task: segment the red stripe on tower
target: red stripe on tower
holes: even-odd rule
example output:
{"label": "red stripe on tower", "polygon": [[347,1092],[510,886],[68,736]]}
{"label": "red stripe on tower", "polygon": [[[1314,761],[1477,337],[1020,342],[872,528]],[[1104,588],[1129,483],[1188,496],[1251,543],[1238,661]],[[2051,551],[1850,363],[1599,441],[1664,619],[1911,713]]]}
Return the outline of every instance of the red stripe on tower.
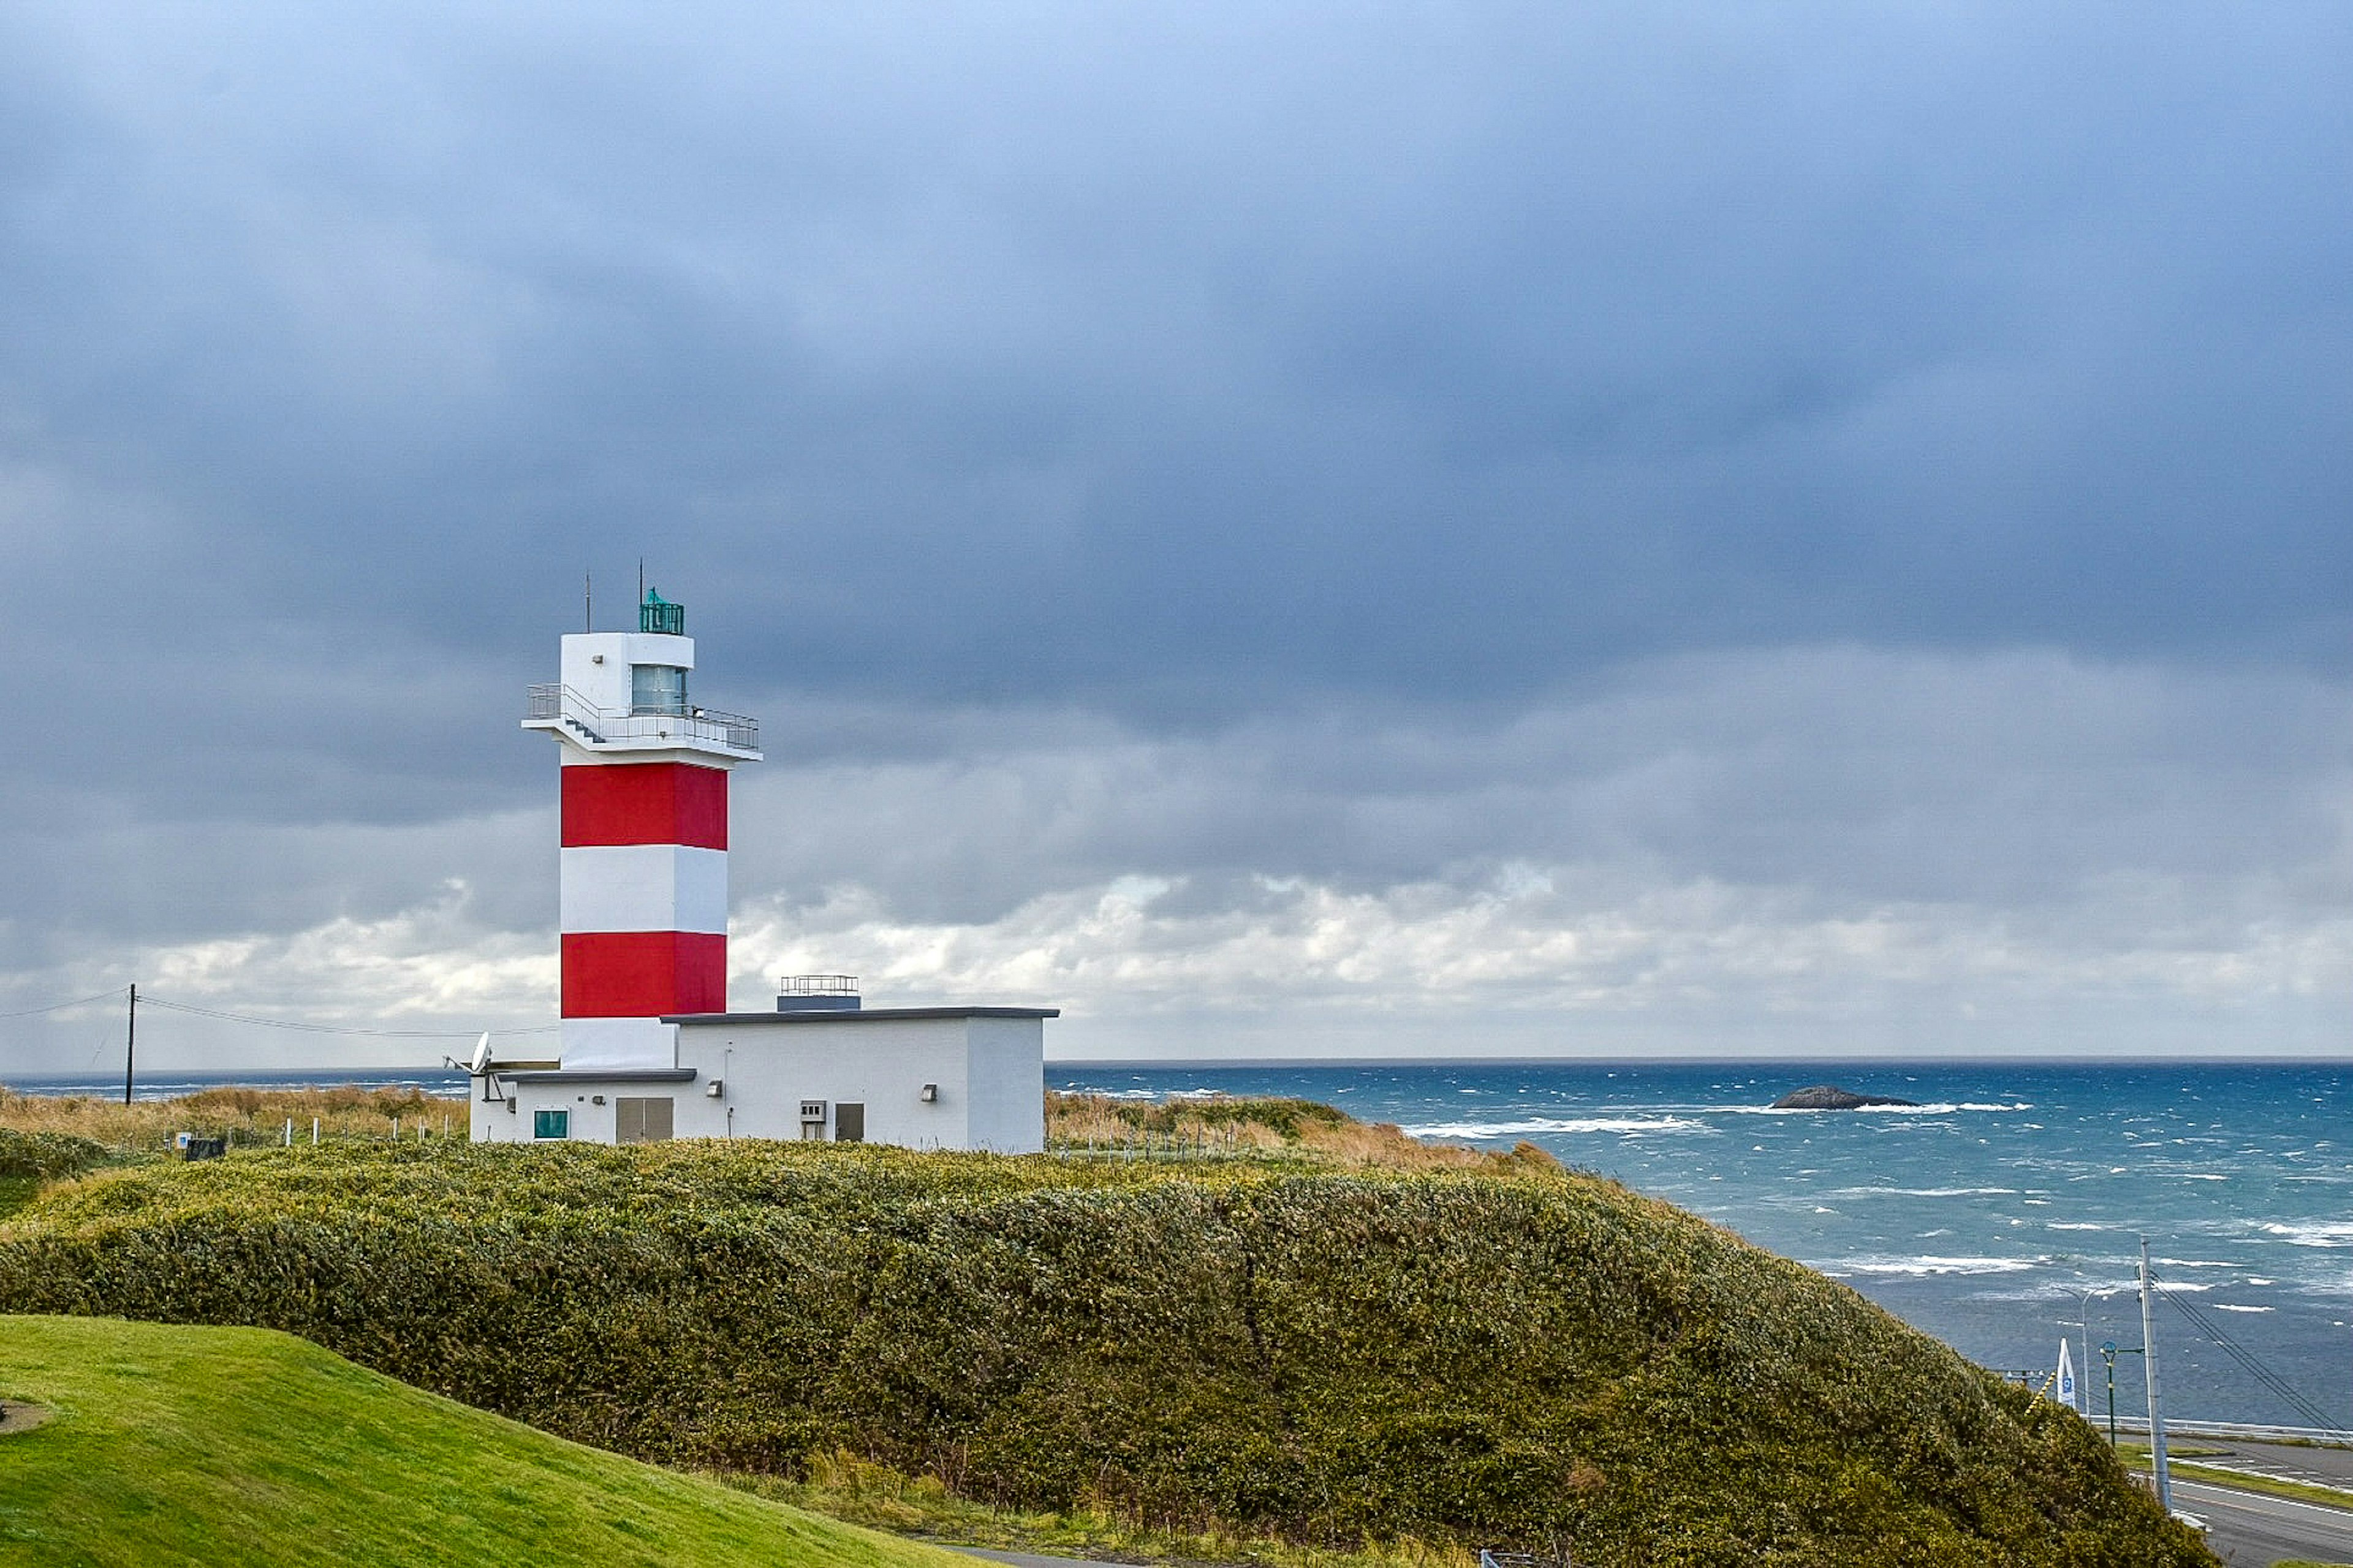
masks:
{"label": "red stripe on tower", "polygon": [[662,931],[659,932],[568,932],[562,934],[562,1016],[566,1018],[658,1017],[725,1011],[726,939],[723,934]]}
{"label": "red stripe on tower", "polygon": [[728,774],[723,769],[681,763],[645,763],[617,765],[575,765],[561,769],[561,844],[565,847],[672,844],[725,851],[728,847]]}

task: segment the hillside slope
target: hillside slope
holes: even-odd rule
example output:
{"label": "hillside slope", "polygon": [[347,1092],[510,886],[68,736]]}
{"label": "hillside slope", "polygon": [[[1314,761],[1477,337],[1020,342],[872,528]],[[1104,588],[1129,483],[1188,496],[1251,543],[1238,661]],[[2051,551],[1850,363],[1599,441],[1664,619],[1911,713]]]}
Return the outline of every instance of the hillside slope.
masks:
{"label": "hillside slope", "polygon": [[2084,1423],[1984,1373],[1840,1286],[1668,1206],[1577,1173],[1371,1173],[1005,1159],[823,1145],[686,1142],[633,1148],[308,1148],[100,1174],[47,1192],[0,1229],[0,1307],[280,1326],[412,1382],[580,1439],[660,1461],[790,1473],[810,1451],[846,1447],[989,1500],[1059,1506],[1092,1499],[1150,1521],[1219,1521],[1324,1542],[1412,1534],[1496,1546],[1573,1545],[1580,1563],[2190,1564],[2211,1561],[2138,1493]]}
{"label": "hillside slope", "polygon": [[38,1429],[0,1436],[0,1563],[463,1563],[589,1561],[611,1564],[790,1563],[813,1568],[931,1568],[971,1561],[851,1528],[574,1444],[405,1386],[287,1335],[258,1330],[169,1327],[101,1320],[0,1316],[0,1397],[37,1401],[55,1412]]}

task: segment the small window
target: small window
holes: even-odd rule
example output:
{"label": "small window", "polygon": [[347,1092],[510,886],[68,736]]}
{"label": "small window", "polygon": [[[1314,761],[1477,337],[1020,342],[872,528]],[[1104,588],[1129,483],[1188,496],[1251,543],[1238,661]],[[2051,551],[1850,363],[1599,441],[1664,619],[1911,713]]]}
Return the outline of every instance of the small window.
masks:
{"label": "small window", "polygon": [[857,1102],[837,1102],[834,1108],[834,1141],[847,1142],[862,1142],[864,1139],[863,1116],[864,1104]]}
{"label": "small window", "polygon": [[535,1140],[568,1140],[569,1109],[560,1110],[538,1110],[533,1112],[533,1136]]}
{"label": "small window", "polygon": [[683,715],[686,710],[686,668],[658,665],[634,665],[632,668],[632,713],[643,715]]}

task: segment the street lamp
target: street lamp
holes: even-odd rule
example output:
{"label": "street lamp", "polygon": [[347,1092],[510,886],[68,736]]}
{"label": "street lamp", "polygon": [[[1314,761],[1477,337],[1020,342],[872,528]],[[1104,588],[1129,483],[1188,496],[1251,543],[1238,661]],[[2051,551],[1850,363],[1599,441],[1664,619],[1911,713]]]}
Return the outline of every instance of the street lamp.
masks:
{"label": "street lamp", "polygon": [[[2115,1293],[2116,1287],[2101,1287],[2079,1289],[2075,1292],[2079,1297],[2079,1327],[2083,1353],[2081,1364],[2084,1370],[2088,1370],[2091,1350],[2088,1335],[2088,1304],[2090,1300]],[[2084,1392],[2082,1413],[2088,1417],[2090,1413],[2088,1390]]]}
{"label": "street lamp", "polygon": [[2101,1346],[2105,1365],[2108,1426],[2112,1450],[2116,1447],[2117,1439],[2116,1421],[2114,1375],[2116,1359],[2118,1354],[2140,1354],[2145,1352],[2140,1347],[2120,1348],[2111,1340]]}

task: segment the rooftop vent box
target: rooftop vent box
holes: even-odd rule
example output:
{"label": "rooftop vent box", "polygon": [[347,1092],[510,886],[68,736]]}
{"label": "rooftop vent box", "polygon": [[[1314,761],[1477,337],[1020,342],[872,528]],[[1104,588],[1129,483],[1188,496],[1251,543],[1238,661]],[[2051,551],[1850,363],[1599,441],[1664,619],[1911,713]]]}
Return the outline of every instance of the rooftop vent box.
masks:
{"label": "rooftop vent box", "polygon": [[859,1011],[860,1005],[860,984],[857,975],[820,974],[817,975],[791,975],[781,977],[776,1005],[778,1012],[828,1011]]}

